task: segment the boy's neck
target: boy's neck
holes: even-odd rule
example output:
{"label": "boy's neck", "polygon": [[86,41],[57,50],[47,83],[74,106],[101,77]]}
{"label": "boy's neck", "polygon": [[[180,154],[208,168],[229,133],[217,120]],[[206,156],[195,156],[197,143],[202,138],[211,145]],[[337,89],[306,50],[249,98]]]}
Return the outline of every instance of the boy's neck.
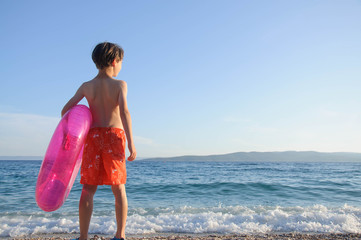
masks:
{"label": "boy's neck", "polygon": [[113,68],[111,67],[107,67],[109,68],[100,69],[97,76],[95,77],[100,78],[113,78],[114,72]]}

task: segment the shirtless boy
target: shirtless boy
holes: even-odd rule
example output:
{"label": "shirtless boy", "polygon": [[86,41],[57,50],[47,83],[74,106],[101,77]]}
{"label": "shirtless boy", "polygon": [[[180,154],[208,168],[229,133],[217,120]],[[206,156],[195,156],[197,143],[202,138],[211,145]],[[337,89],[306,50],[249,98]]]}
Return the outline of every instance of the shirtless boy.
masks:
{"label": "shirtless boy", "polygon": [[83,156],[81,170],[81,183],[83,187],[79,205],[80,240],[87,239],[89,226],[93,208],[93,197],[97,189],[97,185],[110,185],[115,198],[115,210],[117,225],[117,231],[115,235],[114,240],[125,238],[125,228],[128,206],[125,188],[126,178],[125,149],[125,143],[127,139],[130,156],[127,159],[132,162],[136,157],[136,151],[133,140],[132,132],[131,119],[126,100],[127,92],[127,85],[125,81],[114,79],[121,70],[124,53],[123,49],[117,45],[109,42],[105,42],[97,45],[94,49],[92,54],[92,58],[96,66],[99,71],[97,76],[90,81],[83,83],[72,98],[70,99],[61,112],[62,116],[72,107],[76,105],[84,96],[87,100],[92,114],[93,121],[86,140]]}

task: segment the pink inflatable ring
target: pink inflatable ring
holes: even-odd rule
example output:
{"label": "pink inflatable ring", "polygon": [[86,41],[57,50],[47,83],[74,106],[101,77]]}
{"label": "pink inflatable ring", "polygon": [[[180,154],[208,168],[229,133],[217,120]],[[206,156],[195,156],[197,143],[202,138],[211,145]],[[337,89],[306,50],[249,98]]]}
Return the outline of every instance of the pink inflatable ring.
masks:
{"label": "pink inflatable ring", "polygon": [[79,170],[81,163],[84,142],[89,131],[92,120],[91,112],[87,106],[83,105],[77,105],[72,108],[63,116],[56,129],[51,139],[39,172],[36,187],[36,202],[41,209],[48,212],[56,210],[61,207],[68,196]]}

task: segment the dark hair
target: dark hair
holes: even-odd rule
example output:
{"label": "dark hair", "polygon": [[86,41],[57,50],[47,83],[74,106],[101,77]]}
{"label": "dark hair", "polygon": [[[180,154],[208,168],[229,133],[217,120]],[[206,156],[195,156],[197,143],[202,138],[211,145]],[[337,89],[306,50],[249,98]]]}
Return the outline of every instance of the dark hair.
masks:
{"label": "dark hair", "polygon": [[114,60],[120,61],[123,59],[124,55],[124,50],[118,45],[113,43],[107,42],[102,42],[104,43],[99,43],[94,49],[92,53],[92,57],[93,61],[98,69],[102,69],[111,65]]}

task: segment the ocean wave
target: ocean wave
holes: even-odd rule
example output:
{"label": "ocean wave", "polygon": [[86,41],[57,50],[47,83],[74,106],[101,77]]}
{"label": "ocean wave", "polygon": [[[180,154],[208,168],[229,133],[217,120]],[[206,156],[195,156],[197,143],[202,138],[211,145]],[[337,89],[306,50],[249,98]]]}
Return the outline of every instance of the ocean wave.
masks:
{"label": "ocean wave", "polygon": [[[127,234],[164,233],[168,232],[179,233],[254,233],[281,232],[294,232],[343,233],[361,233],[361,208],[347,205],[340,207],[329,207],[322,205],[315,205],[306,207],[256,206],[252,207],[240,206],[221,206],[199,208],[188,206],[177,208],[142,208],[130,209],[127,221]],[[64,213],[60,215],[57,213],[49,214],[37,213],[26,215],[1,213],[0,218],[0,237],[14,237],[48,233],[79,233],[78,218],[74,213],[68,215]],[[104,212],[95,212],[91,222],[89,231],[93,234],[114,234],[116,227],[114,212]]]}

